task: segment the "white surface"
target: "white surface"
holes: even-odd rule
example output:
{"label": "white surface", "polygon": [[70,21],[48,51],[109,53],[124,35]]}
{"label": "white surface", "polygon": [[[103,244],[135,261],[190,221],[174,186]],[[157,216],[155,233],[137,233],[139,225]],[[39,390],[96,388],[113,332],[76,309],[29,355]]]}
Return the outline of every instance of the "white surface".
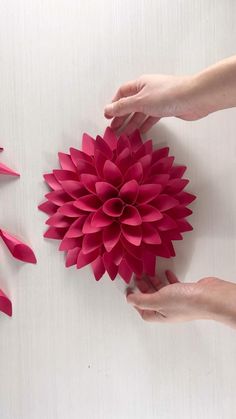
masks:
{"label": "white surface", "polygon": [[[23,265],[11,259],[4,248],[0,247],[0,286],[12,297],[15,317],[0,316],[0,418],[5,419],[230,419],[235,418],[235,391],[236,373],[235,362],[236,340],[235,331],[217,324],[200,322],[182,325],[152,325],[142,322],[126,303],[118,285],[110,282],[106,276],[99,284],[93,280],[89,268],[80,271],[64,269],[62,255],[57,252],[55,243],[42,239],[45,216],[36,210],[46,190],[41,174],[57,165],[57,150],[65,151],[71,146],[79,146],[82,132],[101,133],[106,125],[103,115],[103,108],[121,82],[147,72],[191,73],[235,52],[236,30],[236,3],[232,0],[168,1],[158,0],[89,0],[0,0],[0,138],[5,150],[0,159],[20,171],[21,179],[1,182],[1,201],[0,224],[32,244],[38,256],[38,266]],[[235,281],[236,263],[236,194],[235,189],[236,163],[236,109],[215,114],[197,123],[188,123],[178,120],[165,120],[151,132],[162,144],[168,142],[178,161],[189,165],[190,189],[199,196],[191,220],[195,227],[194,233],[186,234],[184,242],[178,244],[174,267],[184,280],[195,280],[210,273]]]}

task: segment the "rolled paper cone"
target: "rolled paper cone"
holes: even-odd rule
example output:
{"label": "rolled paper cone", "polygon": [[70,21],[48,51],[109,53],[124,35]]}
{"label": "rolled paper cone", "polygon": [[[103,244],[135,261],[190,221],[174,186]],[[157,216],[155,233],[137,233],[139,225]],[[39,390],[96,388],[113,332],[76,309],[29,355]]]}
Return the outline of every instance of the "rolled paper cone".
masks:
{"label": "rolled paper cone", "polygon": [[16,172],[7,166],[2,163],[0,163],[0,174],[6,175],[15,176],[19,177],[20,175],[20,174]]}
{"label": "rolled paper cone", "polygon": [[22,242],[18,239],[7,232],[3,230],[0,230],[0,235],[5,244],[9,250],[13,257],[24,262],[35,264],[37,261],[35,255],[33,251],[29,246]]}
{"label": "rolled paper cone", "polygon": [[12,315],[12,304],[10,300],[1,289],[0,291],[0,311],[1,311],[7,315],[11,317]]}

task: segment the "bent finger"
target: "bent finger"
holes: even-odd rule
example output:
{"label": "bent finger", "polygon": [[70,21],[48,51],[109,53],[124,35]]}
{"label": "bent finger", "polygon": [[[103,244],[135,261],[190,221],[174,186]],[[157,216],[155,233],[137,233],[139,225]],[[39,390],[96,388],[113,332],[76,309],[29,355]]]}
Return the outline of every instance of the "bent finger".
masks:
{"label": "bent finger", "polygon": [[145,133],[155,124],[162,118],[158,117],[153,117],[149,116],[143,123],[140,127],[140,131],[141,133]]}
{"label": "bent finger", "polygon": [[135,131],[137,129],[141,126],[146,117],[146,115],[140,112],[135,112],[132,117],[128,120],[127,124],[124,130],[124,133],[128,135]]}
{"label": "bent finger", "polygon": [[178,283],[180,282],[176,275],[171,271],[170,270],[166,270],[165,275],[166,273],[166,277],[169,283],[171,284]]}

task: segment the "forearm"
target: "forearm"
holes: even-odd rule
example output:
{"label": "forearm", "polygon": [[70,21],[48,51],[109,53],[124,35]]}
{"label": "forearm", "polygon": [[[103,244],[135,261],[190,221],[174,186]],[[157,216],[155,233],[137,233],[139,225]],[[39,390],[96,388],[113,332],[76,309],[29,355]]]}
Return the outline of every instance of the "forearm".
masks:
{"label": "forearm", "polygon": [[223,109],[234,107],[236,106],[236,55],[219,62],[195,75],[193,78],[193,83],[197,102],[199,103],[211,113]]}

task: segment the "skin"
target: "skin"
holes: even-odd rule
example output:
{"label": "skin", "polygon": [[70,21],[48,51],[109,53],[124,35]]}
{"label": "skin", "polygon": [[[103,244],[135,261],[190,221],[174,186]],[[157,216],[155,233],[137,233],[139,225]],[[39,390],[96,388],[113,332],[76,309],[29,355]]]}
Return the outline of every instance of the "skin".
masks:
{"label": "skin", "polygon": [[[222,61],[192,76],[148,75],[144,75],[135,80],[127,82],[118,89],[110,104],[105,107],[104,114],[106,118],[111,119],[111,127],[116,131],[122,131],[128,134],[138,128],[142,133],[146,132],[163,117],[176,117],[188,121],[195,121],[219,110],[236,107],[236,55]],[[127,291],[127,302],[132,305],[143,319],[147,321],[164,323],[189,321],[199,319],[209,319],[221,322],[230,326],[236,328],[236,284],[214,277],[203,278],[195,283],[181,283],[172,271],[166,271],[166,278],[143,278],[135,281],[139,292]]]}

